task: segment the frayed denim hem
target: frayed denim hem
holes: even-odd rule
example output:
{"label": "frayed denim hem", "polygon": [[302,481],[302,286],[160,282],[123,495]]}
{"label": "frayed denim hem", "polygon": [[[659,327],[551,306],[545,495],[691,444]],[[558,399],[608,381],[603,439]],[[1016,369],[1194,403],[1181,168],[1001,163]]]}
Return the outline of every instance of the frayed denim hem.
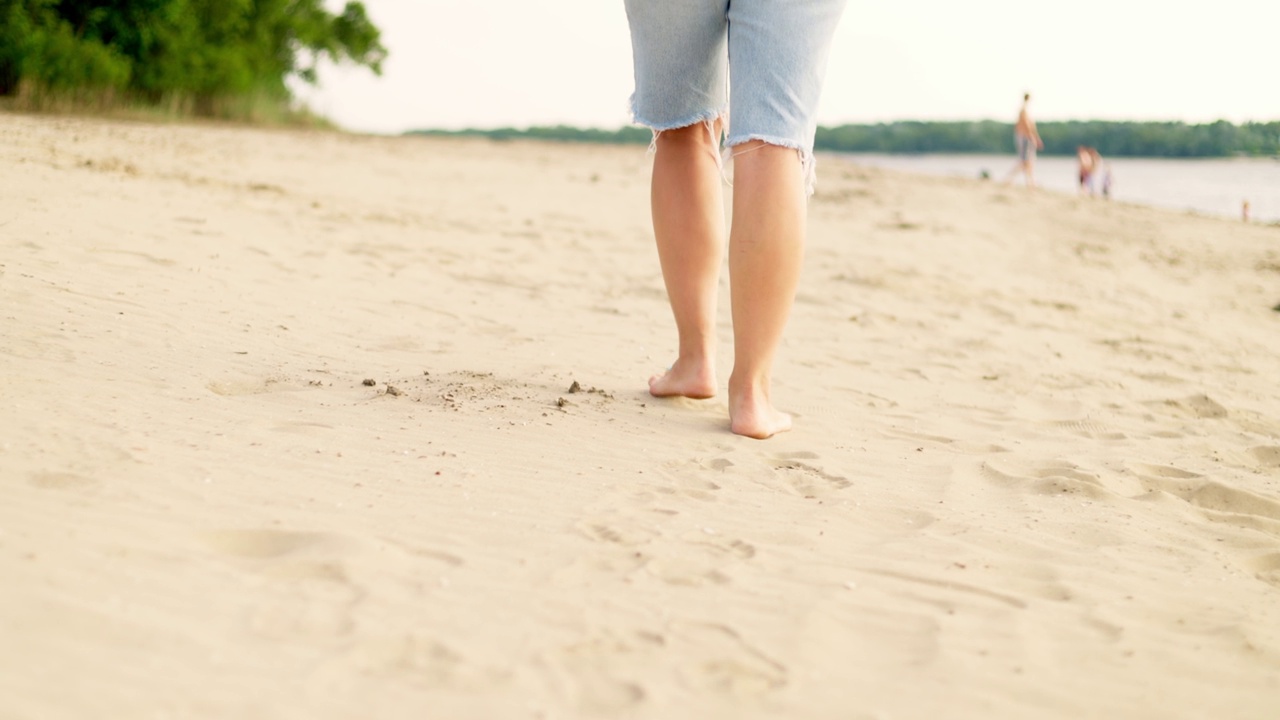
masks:
{"label": "frayed denim hem", "polygon": [[[658,136],[670,129],[678,129],[703,124],[713,133],[712,124],[718,120],[728,120],[728,110],[704,110],[699,113],[672,123],[653,123],[641,117],[636,112],[635,105],[631,105],[631,120],[638,126],[643,126],[653,131],[653,140],[649,140],[649,153],[658,149]],[[712,140],[716,141],[716,147],[719,147],[719,138],[713,136]]]}
{"label": "frayed denim hem", "polygon": [[730,136],[725,143],[732,158],[732,148],[751,141],[757,140],[767,144],[791,149],[797,151],[801,164],[801,170],[804,180],[806,197],[814,195],[816,185],[816,159],[812,150],[791,139],[760,134],[752,134],[739,136]]}
{"label": "frayed denim hem", "polygon": [[714,125],[717,120],[722,121],[721,135],[727,130],[728,120],[728,110],[706,110],[678,121],[669,123],[655,123],[647,121],[638,114],[635,101],[633,96],[632,101],[632,114],[634,123],[648,128],[652,131],[652,137],[647,152],[651,155],[656,152],[658,139],[662,132],[693,126],[701,123],[707,130],[714,148],[712,152],[722,179],[728,182],[724,172],[724,155],[719,149],[721,145],[721,137],[717,137]]}
{"label": "frayed denim hem", "polygon": [[712,122],[728,116],[726,111],[720,111],[708,110],[678,121],[667,123],[653,123],[639,116],[634,116],[633,122],[649,129],[656,133],[682,128],[702,123]]}
{"label": "frayed denim hem", "polygon": [[634,123],[651,129],[656,135],[663,131],[677,129],[700,123],[708,123],[718,119],[727,118],[728,113],[727,109],[701,111],[678,121],[666,123],[656,123],[645,119],[639,111],[636,99],[634,95],[630,98],[630,107],[632,118]]}

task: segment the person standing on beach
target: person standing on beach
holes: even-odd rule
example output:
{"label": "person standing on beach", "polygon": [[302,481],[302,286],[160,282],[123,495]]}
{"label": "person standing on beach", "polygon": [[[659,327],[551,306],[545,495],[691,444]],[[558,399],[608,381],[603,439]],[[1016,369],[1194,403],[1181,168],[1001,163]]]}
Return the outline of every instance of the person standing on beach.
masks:
{"label": "person standing on beach", "polygon": [[802,262],[808,196],[813,190],[815,119],[829,48],[846,0],[805,0],[783,4],[766,0],[625,0],[633,50],[635,89],[631,99],[634,122],[652,129],[654,159],[650,203],[658,255],[679,338],[676,362],[649,381],[649,392],[656,397],[710,398],[717,392],[715,331],[718,278],[725,241],[721,144],[723,136],[734,164],[733,200],[728,241],[731,304],[734,339],[734,365],[728,384],[730,425],[732,432],[760,440],[792,428],[792,417],[774,408],[770,395],[772,367],[797,290]]}
{"label": "person standing on beach", "polygon": [[1043,149],[1043,143],[1039,135],[1034,121],[1030,116],[1028,109],[1030,94],[1026,93],[1024,97],[1023,103],[1014,128],[1015,144],[1018,155],[1018,161],[1005,182],[1010,183],[1020,173],[1024,174],[1027,187],[1032,188],[1036,187],[1034,176],[1034,167],[1037,151]]}

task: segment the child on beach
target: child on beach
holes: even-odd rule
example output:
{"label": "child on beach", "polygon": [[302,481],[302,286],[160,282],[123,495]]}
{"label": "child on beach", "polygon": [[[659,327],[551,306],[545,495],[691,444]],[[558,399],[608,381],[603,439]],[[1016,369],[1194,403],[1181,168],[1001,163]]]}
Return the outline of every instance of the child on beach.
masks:
{"label": "child on beach", "polygon": [[1093,177],[1096,169],[1094,149],[1084,145],[1077,146],[1078,176],[1079,195],[1087,194],[1092,195],[1094,191],[1094,182]]}
{"label": "child on beach", "polygon": [[829,47],[846,0],[814,0],[785,4],[759,0],[692,2],[685,0],[625,0],[634,58],[635,91],[631,101],[635,121],[654,130],[651,208],[659,259],[678,335],[678,357],[668,370],[649,379],[649,392],[656,397],[710,398],[717,392],[715,324],[718,276],[726,233],[723,220],[721,139],[723,135],[734,163],[733,203],[728,241],[731,304],[734,338],[734,366],[728,383],[730,428],[736,434],[762,439],[791,428],[792,418],[774,407],[769,396],[772,367],[795,296],[801,268],[808,195],[813,189],[815,118]]}

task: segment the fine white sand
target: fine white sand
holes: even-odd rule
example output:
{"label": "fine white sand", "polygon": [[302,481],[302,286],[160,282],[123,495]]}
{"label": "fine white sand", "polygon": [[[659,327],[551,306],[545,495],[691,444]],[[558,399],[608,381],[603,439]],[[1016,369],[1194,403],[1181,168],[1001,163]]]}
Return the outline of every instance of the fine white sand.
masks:
{"label": "fine white sand", "polygon": [[[650,233],[644,148],[508,143],[0,116],[0,718],[298,718],[1274,718],[1280,716],[1280,386],[1280,229],[967,181],[910,177],[821,157],[802,285],[775,374],[775,402],[796,416],[796,430],[763,443],[729,434],[724,400],[654,400],[644,380],[673,360],[674,334]],[[726,280],[722,284],[721,390],[731,354]]]}

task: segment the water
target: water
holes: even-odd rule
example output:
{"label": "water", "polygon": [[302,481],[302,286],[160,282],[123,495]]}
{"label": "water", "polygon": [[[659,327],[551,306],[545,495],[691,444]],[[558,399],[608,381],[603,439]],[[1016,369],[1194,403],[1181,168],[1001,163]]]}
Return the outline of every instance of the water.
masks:
{"label": "water", "polygon": [[[1251,219],[1257,222],[1280,222],[1280,159],[1192,159],[1106,158],[1113,175],[1112,196],[1115,200],[1236,219],[1241,218],[1243,201],[1249,201]],[[857,164],[929,175],[977,178],[985,170],[995,182],[1004,180],[1016,163],[1015,155],[908,155],[851,153],[842,155]],[[1037,182],[1042,188],[1067,193],[1078,192],[1076,157],[1039,156],[1035,168]],[[1099,191],[1102,177],[1096,176]],[[1014,183],[1023,183],[1020,176]]]}

